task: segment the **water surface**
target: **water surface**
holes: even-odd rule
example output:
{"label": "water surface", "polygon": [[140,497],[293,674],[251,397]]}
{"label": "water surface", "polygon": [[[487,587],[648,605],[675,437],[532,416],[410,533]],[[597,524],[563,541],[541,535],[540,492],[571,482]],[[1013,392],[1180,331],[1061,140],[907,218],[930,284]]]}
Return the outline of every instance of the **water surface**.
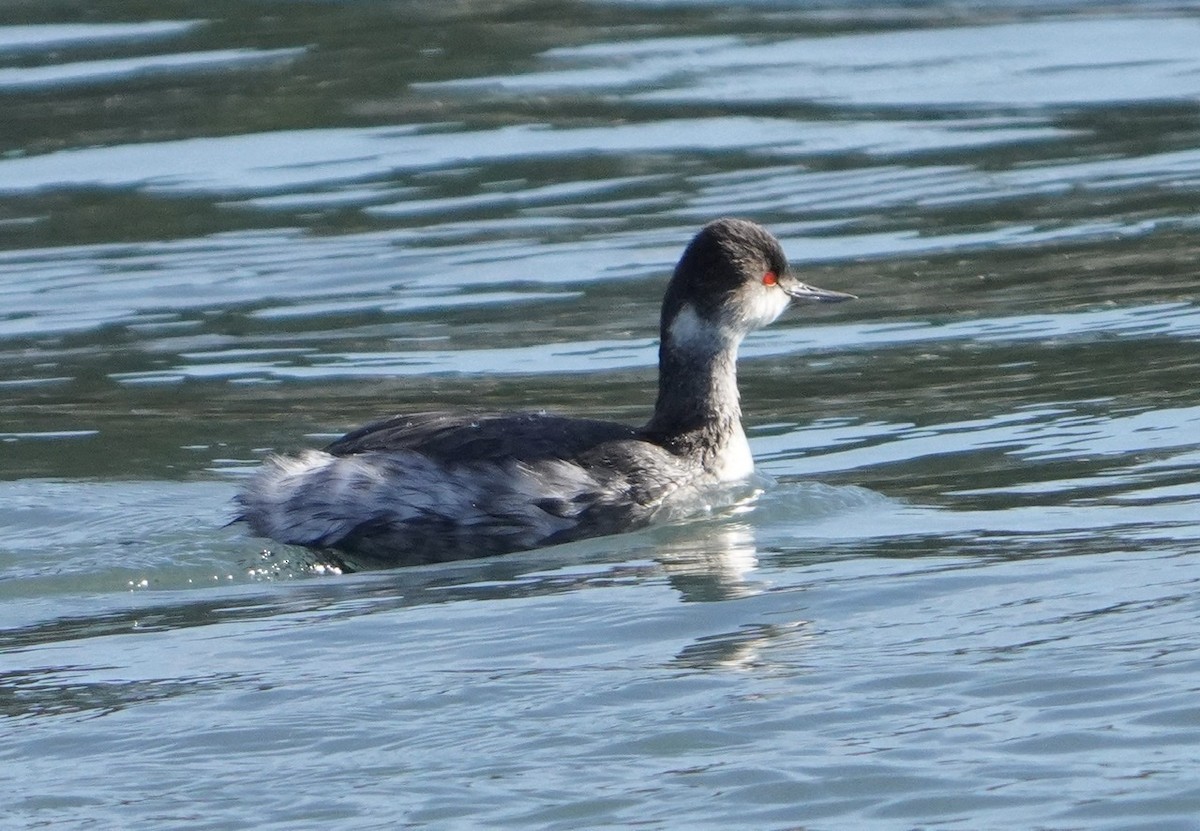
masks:
{"label": "water surface", "polygon": [[[1195,3],[726,4],[691,3],[411,4],[266,2],[144,7],[112,0],[82,15],[60,3],[20,6],[0,27],[0,517],[0,753],[8,779],[1,810],[16,828],[498,828],[1194,828],[1200,809],[1200,640],[1197,636],[1200,537],[1200,304],[1197,297],[1200,165],[1200,6]],[[768,486],[754,504],[632,534],[456,565],[345,575],[317,556],[226,528],[236,487],[266,453],[312,446],[379,415],[430,407],[547,410],[639,422],[653,401],[658,305],[669,269],[696,227],[730,213],[766,223],[810,282],[860,295],[857,303],[794,311],[744,344],[741,382],[748,434]]]}

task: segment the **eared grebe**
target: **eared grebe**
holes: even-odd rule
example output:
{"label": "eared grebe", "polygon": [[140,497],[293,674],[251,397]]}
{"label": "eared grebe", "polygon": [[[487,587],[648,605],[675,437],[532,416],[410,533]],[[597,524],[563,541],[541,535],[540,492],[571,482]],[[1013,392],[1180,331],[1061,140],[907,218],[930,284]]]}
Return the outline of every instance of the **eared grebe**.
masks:
{"label": "eared grebe", "polygon": [[308,450],[293,458],[270,458],[238,498],[242,519],[257,533],[284,543],[343,551],[351,564],[406,565],[494,555],[635,529],[649,524],[665,508],[715,485],[746,478],[754,465],[742,426],[735,367],[738,345],[748,333],[775,320],[791,300],[837,302],[854,296],[804,284],[792,276],[779,242],[761,226],[745,220],[721,219],[706,225],[686,247],[667,288],[661,311],[658,396],[653,415],[644,427],[534,413],[488,415],[430,414],[395,416],[351,432],[321,450]]}

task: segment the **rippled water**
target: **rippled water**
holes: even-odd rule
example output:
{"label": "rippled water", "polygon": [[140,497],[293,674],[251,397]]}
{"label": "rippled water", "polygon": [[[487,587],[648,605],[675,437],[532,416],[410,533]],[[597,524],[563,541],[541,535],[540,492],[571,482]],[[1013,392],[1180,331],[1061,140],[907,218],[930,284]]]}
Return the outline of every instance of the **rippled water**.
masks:
{"label": "rippled water", "polygon": [[[147,6],[111,0],[81,13],[62,4],[21,5],[0,22],[0,601],[0,739],[5,827],[110,828],[887,828],[1195,829],[1200,810],[1200,599],[1200,219],[1200,3],[1167,3],[369,3],[241,2]],[[768,224],[807,279],[861,296],[857,303],[796,311],[746,342],[740,376],[751,444],[770,485],[753,505],[634,534],[448,566],[342,576],[315,557],[225,528],[237,484],[267,452],[310,446],[378,415],[431,407],[534,408],[639,422],[653,401],[657,307],[669,268],[700,223],[733,213]]]}

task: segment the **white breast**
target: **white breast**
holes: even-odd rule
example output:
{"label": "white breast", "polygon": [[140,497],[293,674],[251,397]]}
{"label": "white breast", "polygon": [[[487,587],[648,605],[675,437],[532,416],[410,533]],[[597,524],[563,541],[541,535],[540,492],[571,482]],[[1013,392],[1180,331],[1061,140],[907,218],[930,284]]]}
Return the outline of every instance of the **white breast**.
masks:
{"label": "white breast", "polygon": [[740,480],[749,476],[754,471],[754,462],[748,441],[743,430],[739,427],[729,441],[719,459],[715,470],[719,482],[731,482]]}

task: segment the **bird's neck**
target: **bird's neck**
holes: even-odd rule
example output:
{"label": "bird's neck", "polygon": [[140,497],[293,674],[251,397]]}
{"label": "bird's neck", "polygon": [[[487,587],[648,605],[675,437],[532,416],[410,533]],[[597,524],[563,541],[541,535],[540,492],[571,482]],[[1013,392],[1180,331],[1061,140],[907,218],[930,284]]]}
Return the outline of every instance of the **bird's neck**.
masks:
{"label": "bird's neck", "polygon": [[654,414],[644,430],[650,437],[676,452],[689,453],[703,447],[717,457],[722,456],[730,445],[745,446],[736,373],[736,359],[741,337],[724,331],[685,306],[668,319],[664,318],[659,349],[659,389]]}

